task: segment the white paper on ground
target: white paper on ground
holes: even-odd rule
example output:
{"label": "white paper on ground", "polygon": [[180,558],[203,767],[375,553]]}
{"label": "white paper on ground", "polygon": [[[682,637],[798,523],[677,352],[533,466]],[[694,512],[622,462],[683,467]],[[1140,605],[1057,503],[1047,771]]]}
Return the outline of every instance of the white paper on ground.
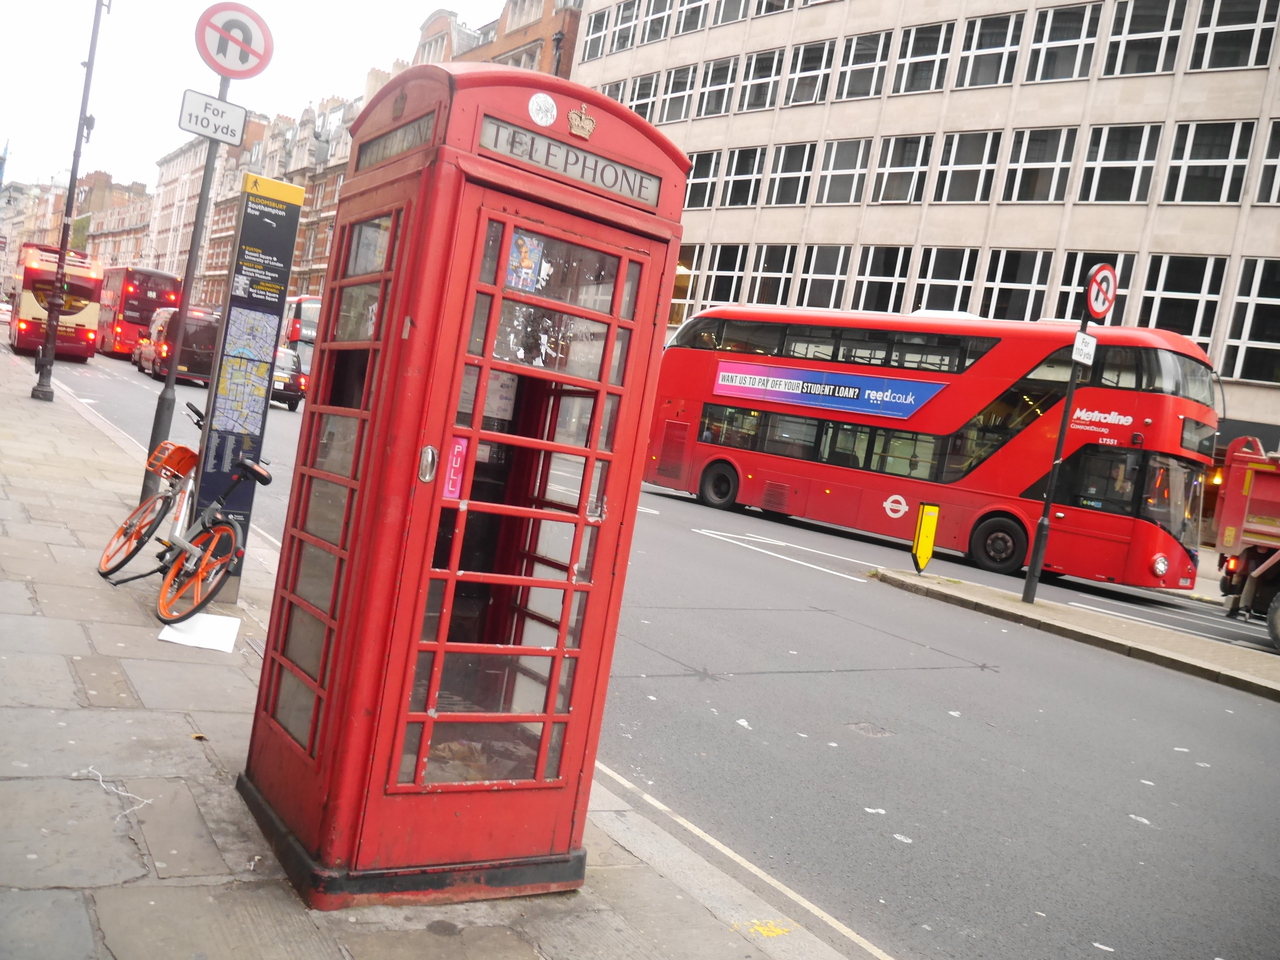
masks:
{"label": "white paper on ground", "polygon": [[241,622],[238,618],[199,613],[185,621],[165,626],[159,634],[159,639],[189,646],[214,650],[227,653],[232,652]]}

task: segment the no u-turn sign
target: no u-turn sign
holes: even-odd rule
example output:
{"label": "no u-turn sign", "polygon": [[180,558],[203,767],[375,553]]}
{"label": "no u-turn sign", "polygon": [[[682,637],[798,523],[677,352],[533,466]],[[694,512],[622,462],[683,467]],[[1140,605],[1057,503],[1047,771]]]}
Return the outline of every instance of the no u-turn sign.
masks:
{"label": "no u-turn sign", "polygon": [[255,76],[264,70],[271,58],[273,49],[272,36],[264,21],[258,14],[241,4],[232,2],[224,2],[213,5],[200,16],[196,29],[196,44],[202,58],[217,73],[231,79],[245,79]]}

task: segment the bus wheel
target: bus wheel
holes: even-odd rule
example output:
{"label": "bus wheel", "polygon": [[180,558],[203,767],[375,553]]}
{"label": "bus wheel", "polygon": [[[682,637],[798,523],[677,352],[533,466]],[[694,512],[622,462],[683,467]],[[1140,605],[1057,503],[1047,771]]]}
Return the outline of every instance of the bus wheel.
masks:
{"label": "bus wheel", "polygon": [[970,551],[976,564],[984,569],[1003,574],[1014,574],[1022,567],[1027,552],[1027,536],[1020,524],[1006,517],[991,517],[978,525],[971,534]]}
{"label": "bus wheel", "polygon": [[731,466],[723,462],[716,462],[707,467],[703,472],[698,493],[698,501],[704,505],[720,509],[729,509],[734,505],[739,485],[737,473]]}

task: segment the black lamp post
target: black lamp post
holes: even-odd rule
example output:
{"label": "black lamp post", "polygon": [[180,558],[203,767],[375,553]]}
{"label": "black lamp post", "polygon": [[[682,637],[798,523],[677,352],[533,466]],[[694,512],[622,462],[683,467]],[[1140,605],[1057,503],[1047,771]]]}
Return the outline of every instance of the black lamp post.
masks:
{"label": "black lamp post", "polygon": [[565,37],[563,30],[557,30],[552,37],[554,57],[554,64],[553,75],[559,76],[560,72],[562,55],[561,47]]}
{"label": "black lamp post", "polygon": [[95,0],[95,12],[88,58],[84,64],[85,76],[72,164],[62,225],[59,253],[53,288],[46,304],[47,315],[44,344],[35,362],[38,374],[38,380],[31,393],[33,399],[53,401],[52,372],[62,309],[64,305],[65,269],[74,209],[82,144],[88,140],[94,126],[94,118],[87,114],[88,104],[101,17],[104,8],[110,10],[110,0]]}

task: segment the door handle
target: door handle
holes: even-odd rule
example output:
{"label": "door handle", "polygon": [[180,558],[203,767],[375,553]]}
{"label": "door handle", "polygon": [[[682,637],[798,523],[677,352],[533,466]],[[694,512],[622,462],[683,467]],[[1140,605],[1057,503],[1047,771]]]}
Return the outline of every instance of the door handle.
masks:
{"label": "door handle", "polygon": [[418,476],[421,481],[427,483],[434,481],[437,470],[439,458],[436,448],[430,445],[426,445],[421,450],[418,469]]}
{"label": "door handle", "polygon": [[1061,512],[1055,512],[1053,516],[1056,519],[1061,519],[1065,518],[1065,513]]}

